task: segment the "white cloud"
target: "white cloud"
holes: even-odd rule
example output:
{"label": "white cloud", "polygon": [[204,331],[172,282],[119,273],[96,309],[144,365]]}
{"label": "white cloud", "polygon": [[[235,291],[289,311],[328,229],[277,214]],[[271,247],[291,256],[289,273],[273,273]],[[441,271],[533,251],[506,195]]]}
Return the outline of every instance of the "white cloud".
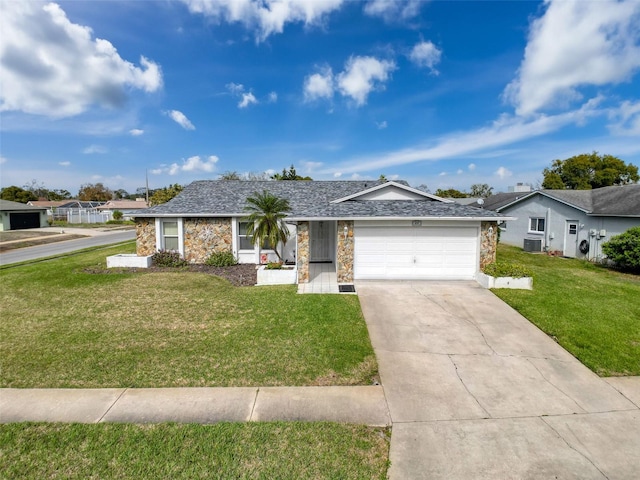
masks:
{"label": "white cloud", "polygon": [[168,166],[164,164],[158,168],[150,170],[150,173],[154,175],[167,174],[172,176],[182,172],[205,172],[210,173],[215,171],[216,165],[219,160],[218,156],[212,155],[204,157],[197,155],[188,158],[180,163],[175,162]]}
{"label": "white cloud", "polygon": [[516,78],[505,88],[504,97],[515,106],[518,115],[529,115],[549,107],[566,106],[572,101],[582,98],[578,88],[590,85],[600,86],[628,81],[640,67],[640,2],[633,0],[584,1],[580,0],[546,0],[546,11],[541,17],[534,20],[530,27],[526,50]]}
{"label": "white cloud", "polygon": [[474,171],[476,169],[476,165],[474,163],[470,163],[467,168],[468,168],[469,171]]}
{"label": "white cloud", "polygon": [[615,123],[609,125],[609,129],[614,135],[633,136],[640,138],[640,101],[634,103],[629,101],[624,101],[619,108],[610,113],[610,117]]}
{"label": "white cloud", "polygon": [[84,149],[82,153],[87,154],[104,154],[108,152],[107,148],[103,146],[95,144],[92,144]]}
{"label": "white cloud", "polygon": [[456,173],[459,175],[460,175],[464,173],[464,170],[460,169],[458,169]]}
{"label": "white cloud", "polygon": [[144,130],[140,129],[132,129],[128,131],[131,136],[140,136],[144,134]]}
{"label": "white cloud", "polygon": [[376,122],[376,127],[380,130],[386,129],[388,125],[386,121],[381,121],[383,122]]}
{"label": "white cloud", "polygon": [[447,174],[447,173],[443,171],[444,172],[440,172],[439,175],[439,176],[443,177],[441,176],[446,176]]}
{"label": "white cloud", "polygon": [[345,0],[316,0],[312,1],[306,0],[182,0],[188,7],[190,12],[202,14],[211,20],[243,24],[246,28],[255,30],[256,42],[262,42],[270,35],[283,32],[286,23],[302,22],[307,26],[320,25],[329,13],[340,8]]}
{"label": "white cloud", "polygon": [[278,99],[278,94],[274,91],[273,91],[269,93],[267,99],[268,103],[276,103]]}
{"label": "white cloud", "polygon": [[153,93],[162,87],[162,74],[159,65],[142,56],[139,67],[121,58],[116,49],[109,41],[92,37],[92,30],[88,27],[70,22],[62,8],[54,3],[3,1],[0,19],[0,75],[2,86],[0,93],[0,111],[18,111],[57,118],[79,115],[95,105],[112,108],[122,107],[126,102],[130,89],[137,89]]}
{"label": "white cloud", "polygon": [[493,173],[496,175],[502,180],[503,180],[508,177],[512,176],[512,172],[506,168],[502,166],[501,166]]}
{"label": "white cloud", "polygon": [[241,96],[241,100],[238,104],[239,109],[240,108],[245,108],[252,104],[258,104],[258,100],[256,98],[253,94],[254,93],[248,92],[250,93],[243,93]]}
{"label": "white cloud", "polygon": [[[595,98],[585,103],[580,109],[556,115],[540,115],[533,119],[506,115],[501,116],[489,126],[468,131],[458,132],[442,136],[432,141],[431,145],[409,148],[391,152],[358,157],[346,161],[333,167],[344,173],[380,171],[389,167],[427,161],[436,161],[480,153],[493,148],[500,147],[554,132],[570,124],[579,124],[589,118],[607,114],[607,109],[598,108],[600,98]],[[330,170],[321,172],[329,175]]]}
{"label": "white cloud", "polygon": [[340,172],[335,172],[333,175],[334,178],[340,178],[342,175],[342,173]]}
{"label": "white cloud", "polygon": [[244,85],[231,82],[226,85],[226,87],[229,91],[231,93],[234,95],[240,95],[244,90]]}
{"label": "white cloud", "polygon": [[69,161],[63,161],[58,163],[60,166],[67,167],[71,165],[71,162]]}
{"label": "white cloud", "polygon": [[337,84],[341,94],[352,98],[358,107],[366,104],[367,98],[370,92],[376,88],[381,89],[385,88],[383,84],[389,79],[391,73],[396,67],[394,61],[380,60],[373,57],[365,56],[351,56],[345,65],[345,70],[337,76]]}
{"label": "white cloud", "polygon": [[6,157],[2,156],[0,156],[0,165],[3,164],[7,163],[8,161],[8,159]]}
{"label": "white cloud", "polygon": [[334,94],[334,80],[332,71],[330,67],[326,66],[321,68],[319,72],[308,76],[305,79],[303,88],[305,101],[314,101],[320,99],[331,99]]}
{"label": "white cloud", "polygon": [[416,44],[412,49],[409,55],[409,59],[416,65],[421,68],[428,68],[432,74],[436,75],[439,73],[434,67],[440,62],[442,51],[430,41],[423,41]]}
{"label": "white cloud", "polygon": [[181,168],[184,171],[194,171],[213,172],[218,161],[218,156],[210,156],[204,160],[199,156],[192,156],[187,159],[183,164]]}
{"label": "white cloud", "polygon": [[183,128],[187,130],[195,130],[195,126],[191,122],[183,113],[177,110],[169,110],[171,111],[165,112],[169,117],[177,123]]}
{"label": "white cloud", "polygon": [[402,20],[417,16],[419,14],[421,5],[424,0],[369,0],[365,6],[364,11],[367,15],[382,17],[385,21],[392,22]]}

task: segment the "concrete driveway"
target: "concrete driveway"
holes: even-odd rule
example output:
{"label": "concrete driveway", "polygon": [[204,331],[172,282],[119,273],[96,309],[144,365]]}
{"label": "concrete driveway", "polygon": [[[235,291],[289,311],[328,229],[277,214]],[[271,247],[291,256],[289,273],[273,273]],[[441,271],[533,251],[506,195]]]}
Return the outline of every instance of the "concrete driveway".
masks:
{"label": "concrete driveway", "polygon": [[393,423],[390,479],[511,479],[542,478],[585,479],[638,479],[640,474],[640,382],[638,378],[607,381],[598,377],[523,317],[491,293],[474,282],[359,282],[357,290],[379,364],[381,378]]}

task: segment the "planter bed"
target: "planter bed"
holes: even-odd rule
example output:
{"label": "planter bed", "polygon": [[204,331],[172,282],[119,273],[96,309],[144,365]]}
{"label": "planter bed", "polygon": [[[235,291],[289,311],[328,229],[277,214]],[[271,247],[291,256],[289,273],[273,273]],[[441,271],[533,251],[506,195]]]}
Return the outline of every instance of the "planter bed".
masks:
{"label": "planter bed", "polygon": [[266,269],[266,266],[261,266],[257,271],[257,286],[266,285],[272,285],[293,284],[297,284],[297,269],[294,267],[284,267],[281,269]]}
{"label": "planter bed", "polygon": [[496,288],[513,289],[520,289],[533,290],[533,281],[532,277],[522,277],[518,278],[512,277],[494,277],[479,271],[477,280],[480,285],[488,289]]}

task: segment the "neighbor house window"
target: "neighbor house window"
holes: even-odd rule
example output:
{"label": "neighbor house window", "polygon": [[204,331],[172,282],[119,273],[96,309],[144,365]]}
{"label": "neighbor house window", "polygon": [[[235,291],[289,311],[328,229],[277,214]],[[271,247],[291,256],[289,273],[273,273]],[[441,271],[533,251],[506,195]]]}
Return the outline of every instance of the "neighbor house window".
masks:
{"label": "neighbor house window", "polygon": [[[238,226],[238,244],[240,250],[254,250],[254,245],[252,236],[248,235],[247,232],[248,222],[240,222]],[[262,246],[262,250],[272,249],[266,239]]]}
{"label": "neighbor house window", "polygon": [[162,221],[162,245],[164,250],[179,251],[179,242],[178,221]]}
{"label": "neighbor house window", "polygon": [[545,230],[545,218],[541,218],[531,217],[530,220],[529,232],[539,233],[543,233]]}

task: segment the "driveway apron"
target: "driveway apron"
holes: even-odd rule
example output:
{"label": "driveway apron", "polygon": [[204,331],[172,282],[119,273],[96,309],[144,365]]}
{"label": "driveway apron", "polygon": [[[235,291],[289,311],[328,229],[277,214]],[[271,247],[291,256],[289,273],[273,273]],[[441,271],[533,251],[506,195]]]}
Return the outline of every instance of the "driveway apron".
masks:
{"label": "driveway apron", "polygon": [[637,479],[640,471],[640,409],[633,396],[622,394],[625,390],[598,377],[536,327],[490,292],[474,282],[358,282],[357,290],[379,364],[380,374],[393,424],[389,475],[391,479],[498,479],[554,478],[585,479]]}

